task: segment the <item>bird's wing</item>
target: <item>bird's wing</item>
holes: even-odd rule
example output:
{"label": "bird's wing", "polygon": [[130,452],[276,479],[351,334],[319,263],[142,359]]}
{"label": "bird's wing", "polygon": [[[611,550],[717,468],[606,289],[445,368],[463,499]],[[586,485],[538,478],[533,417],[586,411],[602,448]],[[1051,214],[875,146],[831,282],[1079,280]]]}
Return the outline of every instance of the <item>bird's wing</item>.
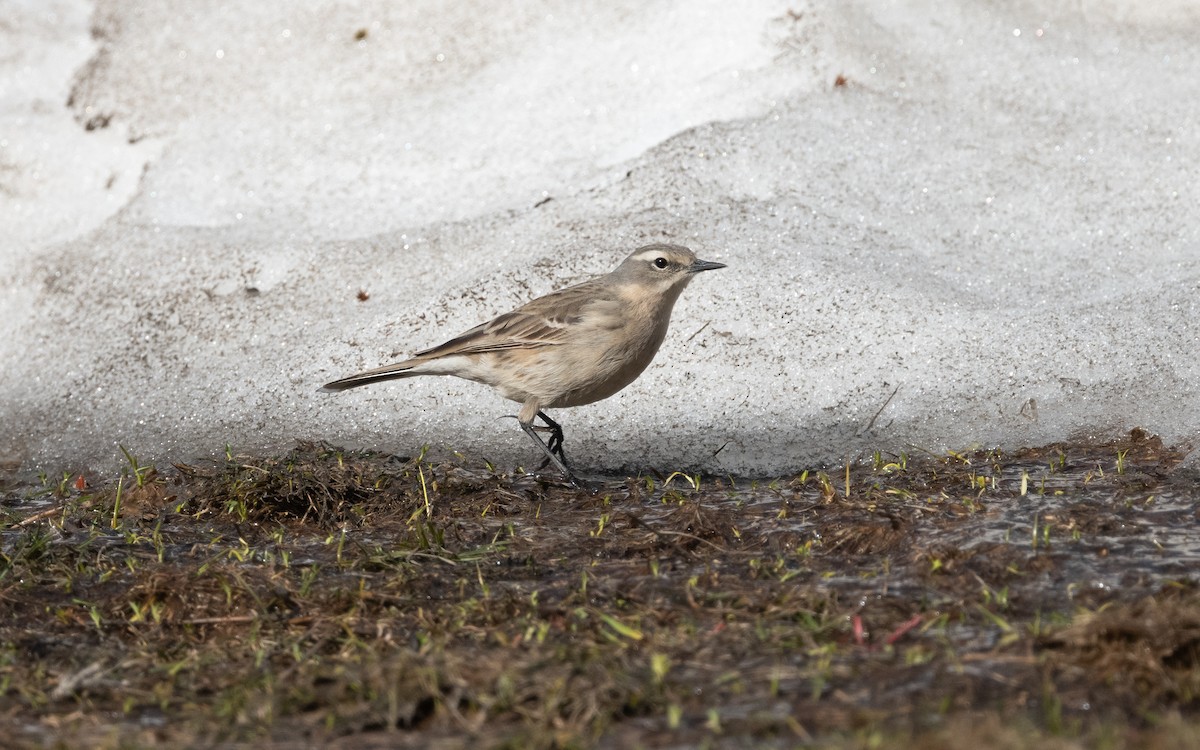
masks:
{"label": "bird's wing", "polygon": [[473,328],[442,344],[417,353],[413,358],[432,358],[461,354],[476,354],[516,349],[536,348],[561,344],[571,328],[581,323],[587,308],[596,304],[603,293],[592,282],[585,282],[538,298],[514,310]]}

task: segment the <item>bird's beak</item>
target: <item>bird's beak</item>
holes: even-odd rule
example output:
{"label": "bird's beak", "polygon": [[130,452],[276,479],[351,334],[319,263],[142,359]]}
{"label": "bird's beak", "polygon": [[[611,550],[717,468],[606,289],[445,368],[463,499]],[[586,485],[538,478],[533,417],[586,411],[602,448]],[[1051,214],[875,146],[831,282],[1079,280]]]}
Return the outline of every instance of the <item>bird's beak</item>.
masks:
{"label": "bird's beak", "polygon": [[701,260],[697,259],[687,267],[687,271],[692,274],[693,274],[705,271],[721,269],[726,267],[725,264],[716,262]]}

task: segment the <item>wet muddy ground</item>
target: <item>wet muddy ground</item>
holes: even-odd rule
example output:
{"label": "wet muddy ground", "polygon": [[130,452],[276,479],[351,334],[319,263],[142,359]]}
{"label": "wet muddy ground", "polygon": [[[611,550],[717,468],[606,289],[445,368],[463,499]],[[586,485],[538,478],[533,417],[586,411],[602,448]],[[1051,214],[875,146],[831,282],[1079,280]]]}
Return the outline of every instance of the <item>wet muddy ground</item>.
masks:
{"label": "wet muddy ground", "polygon": [[0,492],[0,736],[14,747],[244,746],[419,747],[964,747],[1200,747],[1200,472],[1176,467],[1183,453],[1137,430],[1119,443],[1056,445],[1015,453],[882,456],[846,467],[772,479],[677,475],[602,480],[586,490],[499,470],[472,458],[399,458],[304,444],[284,456],[175,467],[142,467],[133,455],[120,477],[58,475]]}

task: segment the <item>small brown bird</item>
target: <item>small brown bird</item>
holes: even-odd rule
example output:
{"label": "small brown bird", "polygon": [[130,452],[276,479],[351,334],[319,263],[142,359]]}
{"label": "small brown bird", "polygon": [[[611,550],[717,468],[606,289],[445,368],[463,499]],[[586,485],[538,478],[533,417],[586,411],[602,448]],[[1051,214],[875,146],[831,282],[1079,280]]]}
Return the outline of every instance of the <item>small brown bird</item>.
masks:
{"label": "small brown bird", "polygon": [[[541,467],[551,462],[568,480],[575,481],[562,448],[563,434],[561,426],[545,414],[544,409],[585,405],[607,398],[631,383],[646,368],[664,340],[673,305],[696,273],[726,267],[721,263],[699,260],[688,247],[655,243],[636,250],[612,272],[580,284],[545,295],[406,360],[330,382],[320,390],[339,391],[380,381],[423,375],[450,375],[490,385],[506,398],[522,404],[516,419],[547,456]],[[549,442],[543,442],[535,430],[550,430]],[[534,417],[539,417],[546,427],[534,426]]]}

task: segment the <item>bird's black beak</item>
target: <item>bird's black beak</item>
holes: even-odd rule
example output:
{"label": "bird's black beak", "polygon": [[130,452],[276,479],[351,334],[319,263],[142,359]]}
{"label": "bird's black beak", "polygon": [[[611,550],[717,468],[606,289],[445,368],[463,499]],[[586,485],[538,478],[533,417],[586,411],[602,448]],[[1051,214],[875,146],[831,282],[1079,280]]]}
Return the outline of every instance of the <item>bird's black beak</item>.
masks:
{"label": "bird's black beak", "polygon": [[697,259],[687,267],[687,271],[692,274],[693,274],[705,271],[721,269],[726,267],[725,264],[716,262],[701,260]]}

